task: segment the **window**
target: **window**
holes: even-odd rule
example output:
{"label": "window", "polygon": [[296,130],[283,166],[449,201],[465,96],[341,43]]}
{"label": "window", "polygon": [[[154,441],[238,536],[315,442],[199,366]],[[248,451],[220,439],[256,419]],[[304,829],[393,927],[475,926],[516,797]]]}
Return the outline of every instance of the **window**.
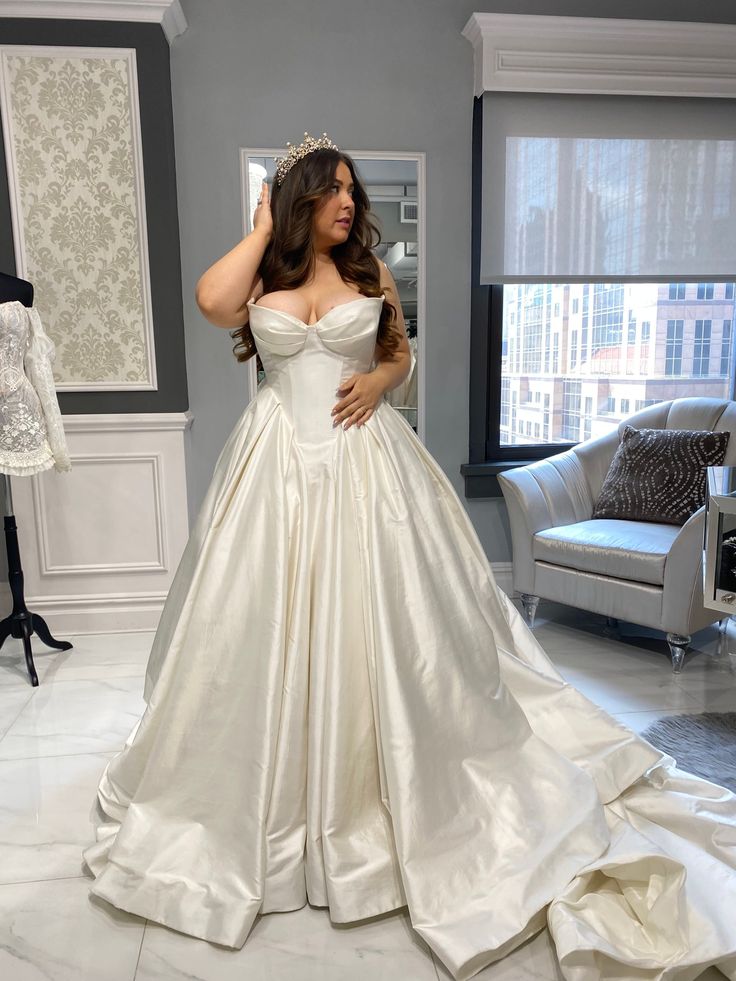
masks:
{"label": "window", "polygon": [[542,326],[544,319],[543,286],[529,292],[523,299],[520,311],[520,320],[524,326],[517,336],[519,344],[523,351],[522,356],[522,372],[527,373],[537,373],[541,372],[542,356]]}
{"label": "window", "polygon": [[710,346],[711,332],[711,320],[695,320],[695,326],[693,364],[693,376],[700,377],[708,375],[709,371]]}
{"label": "window", "polygon": [[[476,118],[483,123],[474,147],[475,180],[473,210],[477,243],[473,286],[489,287],[475,292],[473,331],[482,359],[471,356],[472,464],[525,461],[555,454],[563,446],[613,430],[619,419],[647,405],[699,391],[726,398],[730,395],[731,341],[736,285],[732,261],[736,246],[736,118],[726,100],[612,96],[607,98],[493,91],[475,101]],[[500,426],[501,403],[531,388],[536,412],[527,407],[532,430]],[[713,174],[717,148],[723,194],[705,181]],[[600,106],[602,114],[575,110],[578,103]],[[489,387],[485,393],[473,388],[486,370]],[[713,281],[698,283],[687,275],[696,269]],[[692,133],[678,133],[686,109]],[[715,122],[707,132],[701,122],[712,109]]]}
{"label": "window", "polygon": [[504,377],[501,382],[501,404],[500,425],[504,428],[508,429],[509,421],[510,395],[510,378]]}
{"label": "window", "polygon": [[564,380],[563,385],[563,401],[561,435],[570,440],[577,442],[580,438],[581,381]]}
{"label": "window", "polygon": [[731,320],[724,320],[722,330],[721,352],[720,359],[720,376],[729,376],[729,371],[731,344]]}
{"label": "window", "polygon": [[[500,288],[499,316],[503,324],[501,366],[503,419],[510,399],[505,392],[518,393],[518,403],[539,404],[543,389],[551,383],[559,395],[552,396],[561,407],[565,379],[585,378],[585,392],[592,391],[593,405],[599,405],[604,416],[615,416],[620,401],[608,393],[615,380],[623,376],[642,393],[642,404],[649,398],[648,388],[664,377],[671,379],[668,397],[692,394],[692,378],[719,378],[718,386],[709,385],[708,393],[729,398],[730,333],[736,305],[733,299],[728,302],[728,325],[722,333],[721,322],[704,315],[713,310],[713,301],[692,299],[682,308],[687,317],[670,318],[669,286],[654,283],[596,284],[552,284],[549,298],[548,284],[538,285],[511,284]],[[570,440],[570,409],[547,416],[547,429],[542,421],[540,437],[552,445]],[[552,330],[554,304],[559,302],[562,310],[572,307],[572,292],[582,292],[579,319],[562,320],[560,330]],[[517,442],[514,427],[498,423],[499,445],[512,446]],[[596,435],[616,423],[597,419]],[[686,284],[686,295],[694,297],[697,284]],[[621,403],[620,412],[628,415],[634,402],[631,396],[625,409]],[[550,392],[544,391],[545,409],[549,409]],[[515,364],[528,365],[530,370],[518,370]],[[513,322],[508,314],[512,310],[518,313]],[[591,325],[586,331],[583,325],[587,318]],[[523,436],[532,436],[524,426]]]}
{"label": "window", "polygon": [[665,375],[679,375],[681,371],[682,347],[684,320],[668,320],[667,327],[665,357]]}
{"label": "window", "polygon": [[583,438],[586,439],[591,437],[591,423],[593,407],[593,401],[592,397],[586,396],[585,399],[585,404],[583,420]]}

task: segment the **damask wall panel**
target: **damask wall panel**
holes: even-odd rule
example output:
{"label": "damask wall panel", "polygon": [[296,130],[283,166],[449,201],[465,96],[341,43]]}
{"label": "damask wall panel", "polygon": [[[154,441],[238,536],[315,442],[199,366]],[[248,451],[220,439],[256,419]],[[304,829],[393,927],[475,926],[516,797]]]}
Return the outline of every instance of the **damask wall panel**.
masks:
{"label": "damask wall panel", "polygon": [[153,390],[157,389],[135,49],[0,45],[0,96],[17,273],[34,284],[37,305],[56,350],[54,373],[57,390],[72,392]]}

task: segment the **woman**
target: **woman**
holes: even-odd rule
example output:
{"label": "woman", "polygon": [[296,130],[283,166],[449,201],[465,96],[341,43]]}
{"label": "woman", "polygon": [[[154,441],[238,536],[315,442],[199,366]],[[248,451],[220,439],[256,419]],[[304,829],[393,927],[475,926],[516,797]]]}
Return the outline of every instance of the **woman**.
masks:
{"label": "woman", "polygon": [[103,775],[92,812],[98,842],[83,853],[95,880],[90,891],[119,907],[200,938],[239,949],[258,914],[313,905],[328,907],[332,922],[350,922],[407,905],[414,928],[461,981],[548,925],[565,977],[577,980],[691,978],[714,962],[736,979],[736,797],[687,773],[564,682],[496,582],[474,528],[443,471],[383,394],[404,379],[409,361],[401,307],[391,273],[372,256],[370,206],[353,162],[324,136],[291,149],[277,169],[272,197],[265,184],[251,234],[201,276],[196,297],[207,320],[234,331],[238,359],[258,355],[267,376],[227,439],[164,607],[146,673],[146,711]]}

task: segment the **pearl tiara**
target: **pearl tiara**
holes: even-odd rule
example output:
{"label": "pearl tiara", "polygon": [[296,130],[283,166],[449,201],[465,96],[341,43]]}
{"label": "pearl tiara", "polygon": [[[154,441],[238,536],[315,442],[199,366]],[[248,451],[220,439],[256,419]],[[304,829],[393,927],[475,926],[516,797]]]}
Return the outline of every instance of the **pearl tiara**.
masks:
{"label": "pearl tiara", "polygon": [[299,146],[294,146],[288,141],[286,145],[289,149],[286,157],[276,158],[277,165],[275,175],[276,182],[280,185],[289,171],[298,161],[311,152],[318,149],[327,148],[338,150],[339,149],[327,136],[326,132],[318,139],[311,137],[306,130],[304,134],[306,138]]}

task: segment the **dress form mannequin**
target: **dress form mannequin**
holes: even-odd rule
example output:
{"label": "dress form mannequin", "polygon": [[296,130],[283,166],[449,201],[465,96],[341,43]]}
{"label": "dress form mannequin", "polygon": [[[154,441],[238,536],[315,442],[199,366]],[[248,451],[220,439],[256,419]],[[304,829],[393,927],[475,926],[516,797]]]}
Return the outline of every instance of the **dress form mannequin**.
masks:
{"label": "dress form mannequin", "polygon": [[[8,576],[13,602],[13,612],[0,623],[0,648],[8,636],[22,639],[27,667],[32,686],[39,686],[38,678],[33,660],[30,638],[34,631],[47,646],[61,650],[71,649],[73,645],[67,641],[59,641],[53,638],[44,619],[26,608],[23,591],[23,577],[17,535],[17,528],[13,508],[10,476],[6,473],[0,473],[0,484],[4,492],[4,522],[8,563]],[[26,307],[31,307],[33,302],[33,286],[25,280],[0,272],[0,304],[12,301],[19,301]]]}

